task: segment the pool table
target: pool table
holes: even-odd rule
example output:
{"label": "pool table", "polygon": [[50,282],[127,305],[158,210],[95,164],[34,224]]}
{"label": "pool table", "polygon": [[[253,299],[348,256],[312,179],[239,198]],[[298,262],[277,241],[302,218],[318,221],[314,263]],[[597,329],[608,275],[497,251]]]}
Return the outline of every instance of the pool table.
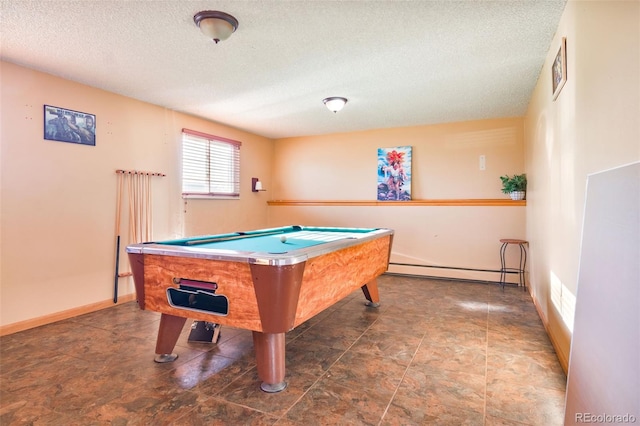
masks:
{"label": "pool table", "polygon": [[274,228],[129,245],[126,250],[130,260],[139,308],[162,313],[156,344],[156,362],[171,362],[178,357],[172,353],[187,318],[252,330],[260,388],[266,392],[278,392],[285,389],[285,333],[344,298],[358,288],[362,290],[369,306],[378,307],[379,299],[376,278],[387,270],[394,232],[389,229],[341,228],[289,226]]}

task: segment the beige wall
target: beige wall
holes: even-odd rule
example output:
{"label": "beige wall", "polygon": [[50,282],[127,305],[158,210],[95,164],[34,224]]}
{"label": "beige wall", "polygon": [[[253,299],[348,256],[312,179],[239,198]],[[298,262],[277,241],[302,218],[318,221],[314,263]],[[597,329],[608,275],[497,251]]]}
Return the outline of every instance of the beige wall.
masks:
{"label": "beige wall", "polygon": [[[377,176],[377,149],[398,146],[413,146],[412,179],[412,199],[492,199],[509,197],[501,193],[500,175],[524,172],[523,137],[523,120],[518,118],[466,122],[284,139],[275,141],[275,157],[270,200],[376,200]],[[500,238],[525,238],[525,207],[414,206],[270,206],[269,223],[273,226],[288,224],[378,227],[395,229],[392,262],[449,267],[497,270],[500,265],[499,256]],[[497,280],[500,274],[472,271],[392,267],[392,271],[467,279]],[[479,170],[479,156],[486,155],[486,170]]]}
{"label": "beige wall", "polygon": [[[254,174],[268,185],[273,152],[272,141],[227,127],[0,61],[1,90],[0,175],[1,202],[0,267],[0,330],[20,329],[34,319],[56,315],[85,306],[109,306],[113,293],[115,251],[116,169],[132,169],[165,173],[166,177],[153,179],[154,237],[159,239],[197,233],[217,232],[266,226],[267,212],[264,193],[256,194],[250,192],[250,179]],[[191,200],[185,205],[180,195],[180,140],[182,128],[189,128],[241,141],[241,200],[208,201]],[[43,104],[96,114],[97,120],[97,142],[95,147],[43,140]],[[133,288],[129,278],[122,278],[119,287],[121,296],[132,295]],[[126,224],[123,233],[123,248],[128,238]]]}
{"label": "beige wall", "polygon": [[[572,303],[576,294],[587,174],[640,160],[640,4],[636,1],[607,1],[585,2],[569,1],[566,7],[531,100],[525,120],[526,169],[529,179],[527,214],[527,237],[531,243],[532,262],[530,272],[534,297],[563,363],[567,364],[571,336],[570,325],[573,319]],[[556,102],[551,99],[551,64],[563,36],[567,38],[568,79]],[[615,292],[615,282],[610,286]]]}
{"label": "beige wall", "polygon": [[[502,198],[499,176],[503,174],[522,173],[524,168],[523,145],[523,118],[508,118],[412,127],[374,130],[369,131],[283,139],[276,141],[272,199],[376,200],[377,149],[398,146],[413,146],[412,191],[414,199],[441,199]],[[479,155],[486,155],[486,170],[479,170]]]}

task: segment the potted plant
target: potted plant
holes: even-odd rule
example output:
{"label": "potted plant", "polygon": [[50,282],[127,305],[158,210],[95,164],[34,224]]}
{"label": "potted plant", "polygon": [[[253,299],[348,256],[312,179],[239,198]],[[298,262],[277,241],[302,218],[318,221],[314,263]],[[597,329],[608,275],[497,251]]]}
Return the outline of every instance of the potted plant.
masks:
{"label": "potted plant", "polygon": [[514,175],[511,177],[507,175],[500,177],[502,184],[502,193],[509,194],[512,200],[521,200],[525,199],[525,195],[527,186],[527,181],[526,174],[522,174],[518,175]]}

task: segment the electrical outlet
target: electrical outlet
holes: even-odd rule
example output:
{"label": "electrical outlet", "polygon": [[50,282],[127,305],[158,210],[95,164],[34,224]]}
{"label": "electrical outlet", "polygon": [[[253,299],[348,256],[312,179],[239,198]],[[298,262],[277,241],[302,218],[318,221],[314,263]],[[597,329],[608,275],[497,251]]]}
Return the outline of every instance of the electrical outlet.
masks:
{"label": "electrical outlet", "polygon": [[479,168],[482,172],[483,171],[486,169],[486,159],[485,155],[480,155],[479,160]]}

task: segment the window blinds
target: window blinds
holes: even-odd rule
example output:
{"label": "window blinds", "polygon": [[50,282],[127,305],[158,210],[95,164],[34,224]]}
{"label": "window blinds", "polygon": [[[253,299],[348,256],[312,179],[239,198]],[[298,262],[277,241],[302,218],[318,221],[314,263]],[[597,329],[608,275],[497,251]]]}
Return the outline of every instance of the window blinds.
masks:
{"label": "window blinds", "polygon": [[240,190],[240,142],[195,131],[183,129],[182,148],[182,190],[183,196],[195,196],[226,197],[238,198]]}

